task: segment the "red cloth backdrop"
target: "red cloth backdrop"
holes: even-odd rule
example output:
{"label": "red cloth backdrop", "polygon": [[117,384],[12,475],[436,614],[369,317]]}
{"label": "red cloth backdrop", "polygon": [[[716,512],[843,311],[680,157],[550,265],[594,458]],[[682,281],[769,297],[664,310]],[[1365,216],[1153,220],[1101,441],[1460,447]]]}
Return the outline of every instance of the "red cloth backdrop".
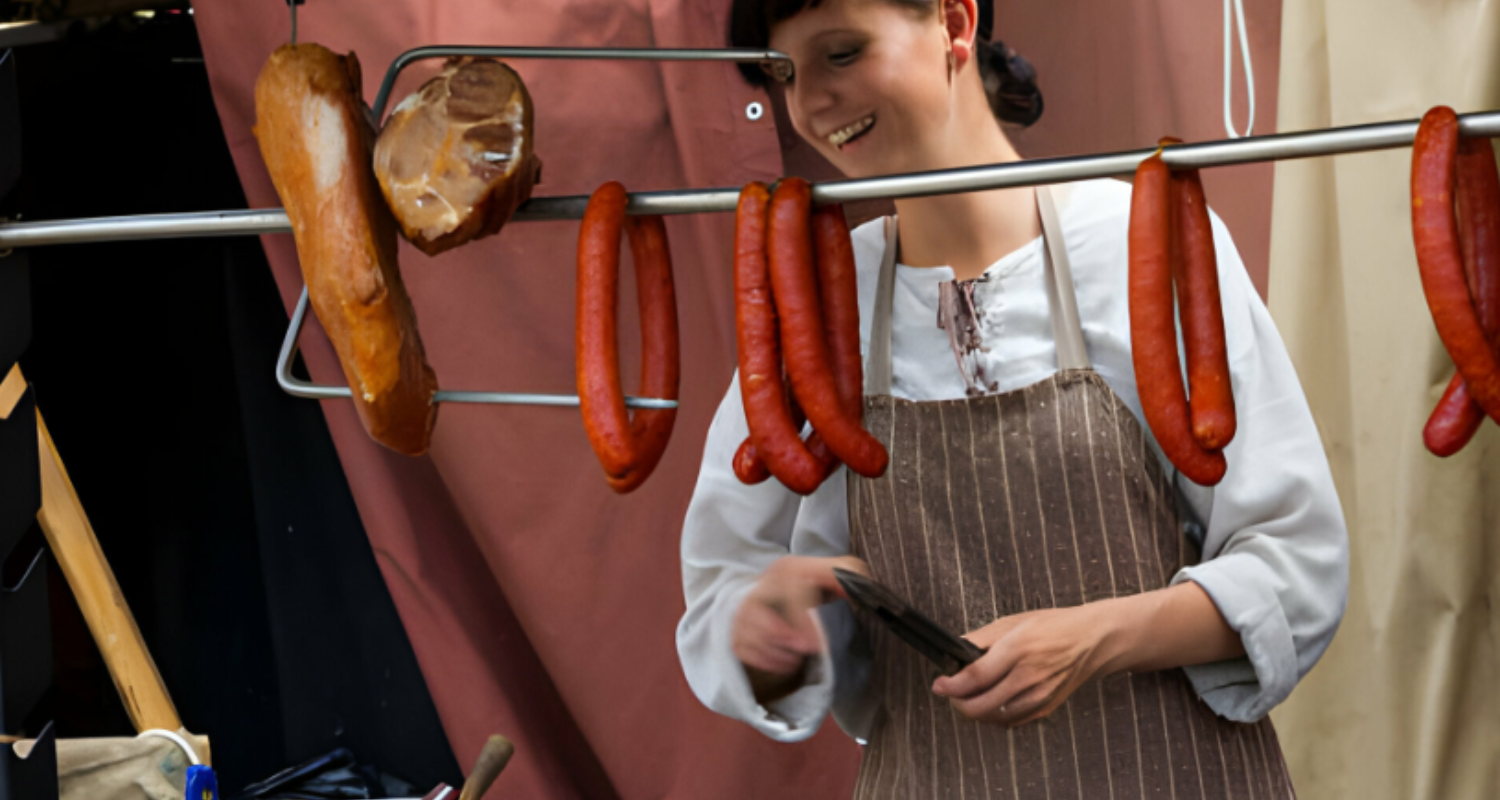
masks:
{"label": "red cloth backdrop", "polygon": [[[607,489],[575,410],[447,404],[441,408],[431,455],[417,460],[394,455],[368,441],[347,401],[322,403],[368,534],[460,763],[470,764],[488,733],[503,732],[517,744],[517,754],[489,797],[555,798],[839,797],[850,793],[859,750],[829,722],[810,744],[778,745],[701,707],[684,684],[673,634],[682,609],[678,540],[706,429],[734,365],[729,215],[702,215],[669,219],[683,331],[684,385],[674,442],[650,483],[624,499]],[[745,85],[729,65],[514,60],[535,99],[537,151],[545,163],[540,195],[583,194],[612,178],[635,190],[738,185],[782,175],[784,147],[789,170],[815,177],[827,170],[769,115],[750,121],[745,107],[768,96]],[[1018,139],[1025,154],[1042,155],[1144,146],[1168,131],[1189,138],[1219,138],[1219,22],[1215,3],[1001,0],[996,30],[1038,65],[1049,103],[1046,121]],[[497,237],[431,259],[403,243],[401,259],[431,361],[446,389],[572,392],[575,222],[515,224]],[[387,65],[405,49],[434,43],[643,47],[721,47],[728,0],[497,0],[483,4],[405,0],[312,0],[299,10],[299,38],[361,56],[366,96],[372,100]],[[266,56],[289,37],[288,11],[280,1],[200,0],[193,6],[222,123],[251,207],[279,207],[252,133],[254,81]],[[1209,176],[1210,197],[1236,230],[1253,272],[1264,275],[1271,173]],[[1263,130],[1273,125],[1279,2],[1248,8],[1256,49]],[[291,236],[273,234],[262,241],[289,310],[302,286]],[[318,382],[341,381],[334,354],[315,322],[303,336],[305,359]],[[414,89],[436,65],[432,61],[405,71],[392,103]],[[627,381],[634,381],[637,349],[628,332],[622,346]],[[622,330],[635,330],[634,304],[624,303]]]}

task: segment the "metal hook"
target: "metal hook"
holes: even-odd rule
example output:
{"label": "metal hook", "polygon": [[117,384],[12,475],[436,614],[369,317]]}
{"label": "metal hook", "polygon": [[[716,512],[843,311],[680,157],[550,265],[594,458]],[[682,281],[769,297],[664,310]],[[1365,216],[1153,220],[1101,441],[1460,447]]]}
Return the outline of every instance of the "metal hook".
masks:
{"label": "metal hook", "polygon": [[296,45],[297,41],[297,6],[302,5],[306,0],[286,0],[290,10],[290,44]]}
{"label": "metal hook", "polygon": [[[292,363],[298,349],[297,341],[304,325],[310,305],[308,292],[305,286],[294,311],[278,357],[276,375],[278,383],[285,393],[298,397],[316,399],[351,398],[352,393],[349,387],[314,384],[297,378],[292,374]],[[577,395],[440,390],[435,395],[434,402],[441,403],[448,402],[576,407],[581,404]],[[667,409],[678,407],[678,401],[659,398],[626,397],[627,408]]]}
{"label": "metal hook", "polygon": [[[6,224],[18,222],[22,219],[21,214],[17,214],[14,219],[0,217],[0,224]],[[10,247],[0,250],[0,258],[6,258],[13,254],[15,248],[8,248]],[[0,58],[0,63],[3,63],[3,58]],[[7,56],[9,52],[7,51]]]}

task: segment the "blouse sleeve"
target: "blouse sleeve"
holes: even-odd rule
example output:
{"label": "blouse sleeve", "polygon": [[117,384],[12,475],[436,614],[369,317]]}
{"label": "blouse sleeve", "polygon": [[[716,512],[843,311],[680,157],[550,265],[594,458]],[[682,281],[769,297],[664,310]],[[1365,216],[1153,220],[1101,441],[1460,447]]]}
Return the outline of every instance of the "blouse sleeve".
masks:
{"label": "blouse sleeve", "polygon": [[813,495],[803,499],[773,479],[751,487],[740,482],[732,471],[732,457],[748,432],[736,375],[709,429],[699,478],[684,521],[681,548],[686,611],[677,629],[678,653],[688,682],[695,695],[711,710],[747,723],[769,737],[784,742],[800,741],[813,735],[832,708],[851,734],[849,719],[868,672],[868,655],[851,645],[857,637],[856,623],[846,602],[838,601],[822,606],[814,616],[822,639],[822,653],[810,660],[806,684],[794,693],[764,707],[755,700],[743,667],[731,649],[732,618],[760,575],[778,558],[788,555],[835,556],[849,552],[845,480],[841,471],[828,479]]}
{"label": "blouse sleeve", "polygon": [[1238,425],[1236,436],[1226,450],[1230,472],[1213,490],[1197,486],[1179,475],[1176,482],[1203,525],[1202,562],[1177,573],[1174,584],[1190,579],[1206,590],[1230,626],[1242,636],[1247,657],[1185,669],[1200,696],[1221,716],[1244,723],[1260,719],[1285,698],[1328,648],[1345,609],[1348,580],[1348,543],[1344,519],[1320,437],[1290,358],[1263,302],[1252,285],[1226,228],[1216,215],[1213,220]]}

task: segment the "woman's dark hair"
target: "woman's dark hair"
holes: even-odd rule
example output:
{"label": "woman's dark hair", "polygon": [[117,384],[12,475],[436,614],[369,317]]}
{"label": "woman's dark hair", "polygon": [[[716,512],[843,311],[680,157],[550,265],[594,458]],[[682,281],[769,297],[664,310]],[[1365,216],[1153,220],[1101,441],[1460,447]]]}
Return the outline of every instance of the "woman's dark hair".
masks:
{"label": "woman's dark hair", "polygon": [[[993,22],[993,0],[978,0],[979,13],[976,54],[982,82],[993,113],[1003,123],[1023,127],[1029,126],[1039,120],[1044,108],[1034,69],[1029,62],[999,41],[991,41]],[[769,46],[770,31],[775,24],[790,18],[805,9],[819,6],[824,0],[733,0],[730,18],[729,45],[735,48],[764,49]],[[740,71],[753,86],[765,87],[770,78],[756,63],[739,64]],[[920,10],[934,10],[941,0],[884,0],[905,7]]]}

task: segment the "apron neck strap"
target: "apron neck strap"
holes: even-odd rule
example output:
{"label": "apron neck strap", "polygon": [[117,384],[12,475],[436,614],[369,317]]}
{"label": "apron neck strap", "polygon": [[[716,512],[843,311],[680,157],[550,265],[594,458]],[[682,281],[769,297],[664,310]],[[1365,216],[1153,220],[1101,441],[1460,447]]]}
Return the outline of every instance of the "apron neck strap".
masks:
{"label": "apron neck strap", "polygon": [[[1035,190],[1044,243],[1044,264],[1059,370],[1088,368],[1090,364],[1083,335],[1071,273],[1071,267],[1051,187],[1039,186]],[[879,275],[871,329],[869,351],[865,370],[867,395],[889,395],[892,382],[892,365],[890,349],[892,311],[898,248],[897,218],[893,215],[884,219],[885,250]]]}
{"label": "apron neck strap", "polygon": [[1044,267],[1051,279],[1047,282],[1059,370],[1086,369],[1091,367],[1083,333],[1069,257],[1055,201],[1062,192],[1047,186],[1037,187],[1036,193],[1046,252]]}

